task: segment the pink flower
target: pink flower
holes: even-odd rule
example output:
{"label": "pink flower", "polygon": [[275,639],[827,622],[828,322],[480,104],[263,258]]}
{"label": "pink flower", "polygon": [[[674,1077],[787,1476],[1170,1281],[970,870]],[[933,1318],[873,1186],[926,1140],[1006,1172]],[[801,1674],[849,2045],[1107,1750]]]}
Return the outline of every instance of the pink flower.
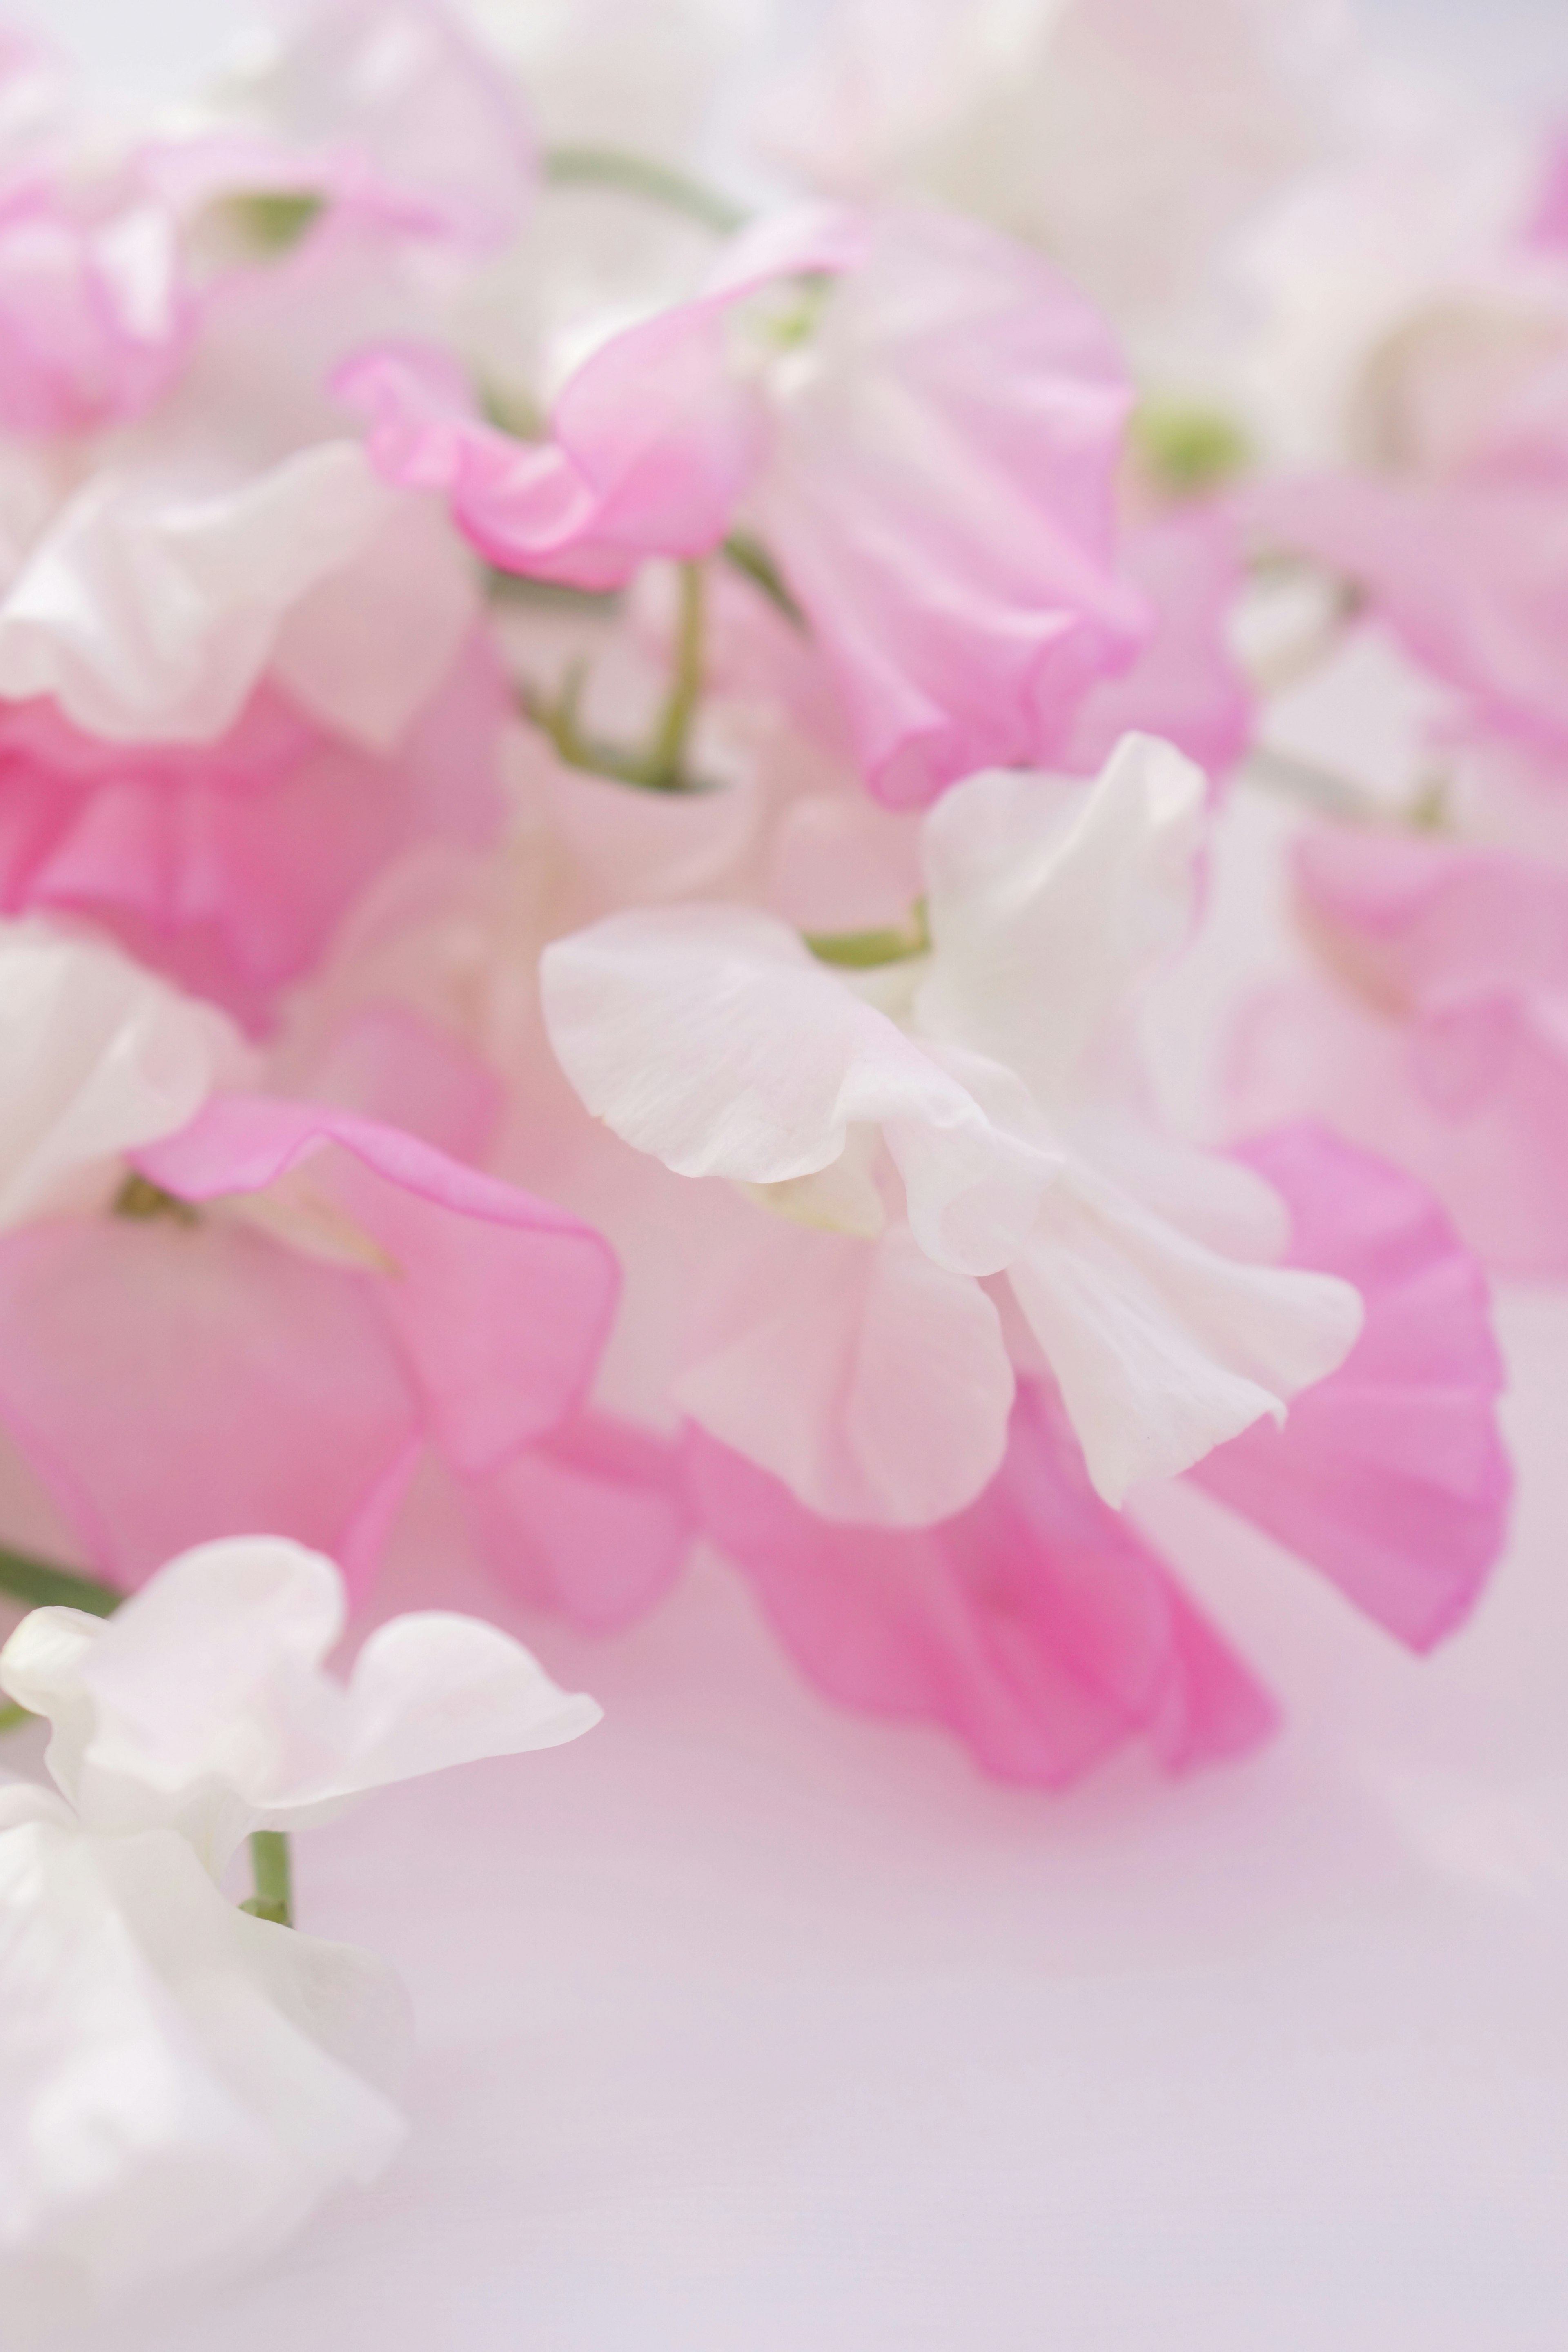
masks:
{"label": "pink flower", "polygon": [[379,753],[333,737],[268,684],[254,693],[231,731],[211,744],[156,742],[122,746],[78,731],[46,700],[0,706],[0,909],[37,908],[92,916],[148,961],[257,1026],[267,1021],[279,987],[310,967],[349,903],[379,867],[408,845],[428,837],[479,845],[492,839],[500,823],[499,752],[506,691],[485,640],[475,637],[398,748]]}
{"label": "pink flower", "polygon": [[1501,1272],[1556,1277],[1568,1274],[1568,875],[1506,850],[1405,836],[1326,831],[1305,835],[1294,850],[1294,879],[1305,932],[1321,957],[1321,974],[1272,991],[1246,1013],[1236,1047],[1232,1091],[1237,1117],[1250,1120],[1314,1111],[1415,1171],[1443,1201],[1470,1245]]}
{"label": "pink flower", "polygon": [[891,210],[872,219],[817,206],[762,222],[735,240],[701,293],[604,342],[561,389],[546,441],[519,444],[479,421],[450,359],[405,350],[370,351],[339,374],[339,392],[371,415],[371,454],[394,480],[446,491],[460,525],[496,563],[533,575],[601,587],[626,579],[647,555],[701,556],[738,523],[760,532],[808,618],[843,698],[857,757],[877,796],[896,805],[923,804],[950,782],[991,761],[1021,765],[1056,755],[1090,685],[1131,658],[1146,625],[1142,601],[1113,572],[1112,480],[1130,392],[1109,334],[1096,315],[1041,258],[976,224],[931,211]]}
{"label": "pink flower", "polygon": [[[880,1716],[938,1722],[963,1738],[983,1768],[1000,1779],[1061,1786],[1131,1739],[1145,1740],[1166,1769],[1180,1769],[1247,1749],[1270,1731],[1274,1703],[1182,1591],[1152,1546],[1095,1495],[1059,1399],[1047,1381],[1021,1381],[1003,1465],[979,1498],[959,1515],[918,1531],[835,1525],[807,1511],[780,1483],[695,1428],[689,1433],[689,1460],[702,1527],[747,1578],[773,1626],[807,1675],[837,1702]],[[1473,1603],[1503,1542],[1510,1483],[1494,1411],[1502,1379],[1480,1273],[1417,1183],[1309,1127],[1265,1138],[1244,1154],[1289,1202],[1296,1231],[1289,1260],[1349,1277],[1367,1304],[1363,1335],[1340,1370],[1297,1399],[1283,1430],[1260,1424],[1213,1453],[1189,1475],[1341,1586],[1356,1605],[1412,1647],[1424,1648],[1453,1629]]]}
{"label": "pink flower", "polygon": [[410,1475],[427,1448],[460,1479],[486,1480],[572,1422],[610,1327],[618,1277],[609,1247],[578,1220],[463,1165],[411,1135],[326,1106],[220,1093],[179,1131],[132,1156],[153,1192],[150,1213],[58,1217],[29,1224],[0,1242],[0,1418],[61,1503],[94,1563],[118,1582],[134,1583],[182,1546],[264,1528],[332,1554],[363,1590]]}

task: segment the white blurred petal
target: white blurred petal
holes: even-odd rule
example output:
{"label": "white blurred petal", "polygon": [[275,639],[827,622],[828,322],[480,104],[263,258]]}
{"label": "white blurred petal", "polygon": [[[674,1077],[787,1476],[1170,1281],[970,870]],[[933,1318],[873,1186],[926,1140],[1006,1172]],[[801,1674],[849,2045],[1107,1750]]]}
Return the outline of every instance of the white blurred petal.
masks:
{"label": "white blurred petal", "polygon": [[121,1154],[186,1125],[238,1049],[224,1016],[182,995],[104,941],[58,930],[40,921],[0,922],[0,1231],[59,1204],[74,1184],[94,1180]]}
{"label": "white blurred petal", "polygon": [[57,2320],[182,2273],[208,2271],[269,2252],[339,2185],[373,2179],[395,2151],[405,2127],[388,2094],[404,2072],[409,2038],[405,2002],[393,1972],[370,1956],[249,1918],[216,1891],[183,1840],[168,1832],[101,1840],[58,1820],[21,1819],[7,1807],[0,1834],[0,2284],[10,2324]]}

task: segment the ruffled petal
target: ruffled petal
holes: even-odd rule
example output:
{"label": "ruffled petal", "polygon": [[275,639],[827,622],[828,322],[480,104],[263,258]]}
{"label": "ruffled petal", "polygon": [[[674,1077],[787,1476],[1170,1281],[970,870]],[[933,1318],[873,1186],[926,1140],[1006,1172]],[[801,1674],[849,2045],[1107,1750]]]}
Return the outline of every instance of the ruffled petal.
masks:
{"label": "ruffled petal", "polygon": [[693,1485],[704,1529],[743,1573],[774,1629],[807,1676],[836,1701],[878,1717],[937,1722],[959,1736],[986,1771],[1002,1780],[1058,1788],[1075,1780],[1131,1738],[1143,1738],[1171,1769],[1245,1752],[1269,1733],[1276,1715],[1266,1694],[1179,1591],[1144,1539],[1094,1496],[1059,1404],[1037,1383],[1020,1387],[1003,1466],[964,1512],[919,1532],[841,1527],[815,1517],[775,1480],[698,1432],[688,1442]]}
{"label": "ruffled petal", "polygon": [[1341,1369],[1297,1400],[1282,1430],[1259,1425],[1212,1454],[1190,1474],[1200,1485],[1319,1569],[1363,1611],[1413,1648],[1425,1651],[1454,1630],[1472,1609],[1505,1543],[1513,1476],[1499,1432],[1497,1402],[1506,1378],[1492,1330],[1485,1278],[1426,1190],[1405,1173],[1345,1144],[1324,1129],[1304,1124],[1241,1146],[1242,1156],[1287,1198],[1295,1222],[1290,1263],[1329,1270],[1354,1282],[1367,1307],[1363,1334]]}
{"label": "ruffled petal", "polygon": [[1001,1458],[1015,1381],[996,1309],[978,1284],[931,1263],[906,1227],[894,1226],[874,1243],[784,1227],[759,1250],[726,1303],[723,1333],[676,1385],[676,1401],[711,1434],[784,1482],[801,1503],[827,1518],[882,1526],[921,1526],[960,1508],[984,1487]]}

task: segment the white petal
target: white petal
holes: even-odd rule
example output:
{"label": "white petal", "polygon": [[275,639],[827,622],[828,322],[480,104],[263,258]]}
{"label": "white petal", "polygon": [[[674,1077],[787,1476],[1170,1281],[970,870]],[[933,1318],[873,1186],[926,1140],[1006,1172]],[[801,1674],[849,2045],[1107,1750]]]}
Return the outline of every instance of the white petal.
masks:
{"label": "white petal", "polygon": [[342,1577],[331,1562],[282,1538],[253,1538],[215,1541],[173,1560],[107,1622],[53,1608],[31,1612],[0,1654],[0,1686],[53,1724],[49,1769],[89,1827],[117,1833],[164,1825],[180,1830],[215,1877],[251,1830],[315,1818],[364,1790],[465,1761],[556,1744],[589,1729],[600,1712],[592,1701],[559,1692],[527,1650],[494,1627],[441,1612],[397,1619],[372,1636],[346,1688],[322,1664],[343,1629]]}
{"label": "white petal", "polygon": [[247,480],[214,490],[195,490],[132,474],[99,474],[69,502],[0,604],[0,694],[11,698],[49,695],[83,730],[112,740],[206,741],[221,736],[235,720],[270,657],[283,618],[314,584],[348,565],[384,525],[394,496],[374,476],[359,445],[345,440],[308,447]]}
{"label": "white petal", "polygon": [[1215,1253],[1082,1168],[1072,1168],[1054,1186],[1035,1236],[1009,1270],[1012,1287],[1060,1386],[1096,1488],[1117,1506],[1135,1483],[1175,1475],[1266,1414],[1283,1422],[1286,1399],[1336,1369],[1356,1339],[1363,1314],[1358,1292],[1332,1276],[1237,1262]]}
{"label": "white petal", "polygon": [[922,845],[934,954],[916,1000],[916,1024],[931,1036],[952,1039],[1016,1070],[1040,1104],[1056,1108],[1086,1049],[1135,978],[1184,939],[1190,925],[1205,790],[1201,772],[1169,746],[1146,737],[1128,736],[1092,788],[1017,772],[984,772],[950,789],[925,821]]}
{"label": "white petal", "polygon": [[126,1151],[185,1126],[238,1049],[234,1032],[220,1014],[183,996],[105,942],[60,931],[40,921],[0,922],[0,1231],[63,1202],[74,1182],[92,1178]]}
{"label": "white petal", "polygon": [[405,2002],[392,1973],[369,1956],[247,1918],[216,1890],[181,1839],[166,1832],[106,1841],[57,1822],[31,1822],[0,1832],[0,2284],[9,2320],[56,2320],[152,2283],[268,2252],[340,2184],[371,2179],[395,2151],[405,2127],[386,2090],[404,2067],[409,2040]]}
{"label": "white petal", "polygon": [[[1027,1230],[1054,1160],[1038,1140],[991,1114],[973,1083],[965,1083],[813,957],[793,932],[766,916],[734,908],[693,906],[624,912],[549,947],[542,961],[542,996],[552,1045],[582,1099],[626,1141],[686,1176],[720,1175],[755,1185],[791,1181],[826,1169],[843,1154],[851,1124],[880,1125],[906,1181],[910,1224],[931,1255],[955,1270],[986,1274],[1005,1264]],[[977,1063],[996,1093],[1023,1123],[1030,1116],[1007,1072]]]}
{"label": "white petal", "polygon": [[964,1507],[994,1475],[1004,1452],[1015,1383],[995,1307],[976,1282],[932,1265],[906,1227],[893,1227],[875,1244],[826,1234],[784,1232],[753,1267],[752,1294],[738,1308],[734,1335],[679,1381],[677,1402],[710,1433],[780,1478],[806,1507],[830,1518],[890,1526],[926,1526]]}

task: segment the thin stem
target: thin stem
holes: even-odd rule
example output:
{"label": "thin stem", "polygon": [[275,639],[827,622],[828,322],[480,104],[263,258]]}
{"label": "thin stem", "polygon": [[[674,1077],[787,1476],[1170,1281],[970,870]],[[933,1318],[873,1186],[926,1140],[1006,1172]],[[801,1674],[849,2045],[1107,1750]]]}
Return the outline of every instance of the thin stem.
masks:
{"label": "thin stem", "polygon": [[126,1597],[121,1591],[96,1580],[5,1547],[0,1547],[0,1591],[26,1602],[29,1607],[67,1606],[103,1617],[111,1614]]}
{"label": "thin stem", "polygon": [[720,235],[730,235],[745,226],[749,217],[746,209],[718,191],[658,160],[616,149],[588,145],[564,145],[549,150],[544,156],[545,177],[550,185],[606,187],[675,211]]}
{"label": "thin stem", "polygon": [[255,1895],[238,1906],[253,1916],[287,1927],[293,1926],[291,1865],[287,1834],[275,1831],[259,1831],[252,1833],[249,1842]]}
{"label": "thin stem", "polygon": [[682,787],[684,757],[689,732],[700,696],[703,680],[704,581],[701,564],[689,560],[679,566],[679,606],[676,642],[676,663],[671,685],[646,758],[644,780],[654,790],[678,790]]}
{"label": "thin stem", "polygon": [[791,592],[769,549],[752,533],[737,530],[722,541],[721,551],[727,561],[761,590],[787,621],[804,632],[808,626],[804,612]]}
{"label": "thin stem", "polygon": [[37,1719],[31,1711],[14,1703],[0,1706],[0,1736],[24,1727],[28,1724]]}

